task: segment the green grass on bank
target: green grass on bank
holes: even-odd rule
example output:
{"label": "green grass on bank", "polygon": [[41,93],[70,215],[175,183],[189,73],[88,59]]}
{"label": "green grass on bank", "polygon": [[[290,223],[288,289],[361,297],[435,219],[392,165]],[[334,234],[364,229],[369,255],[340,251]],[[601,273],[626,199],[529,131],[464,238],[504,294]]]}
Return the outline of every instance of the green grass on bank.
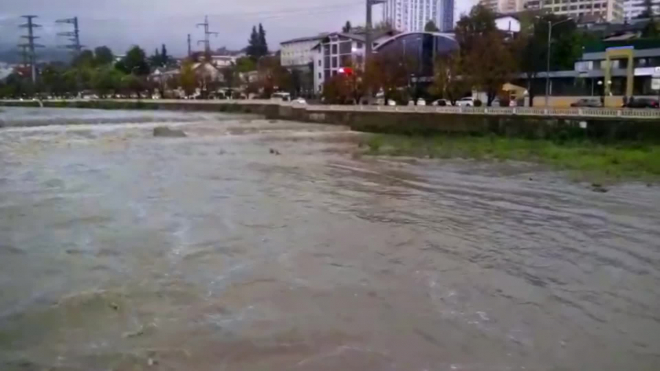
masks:
{"label": "green grass on bank", "polygon": [[408,156],[426,158],[460,158],[494,160],[511,160],[541,163],[558,170],[571,170],[574,175],[594,178],[651,178],[660,179],[660,145],[635,143],[603,144],[581,141],[558,143],[553,141],[490,137],[450,136],[417,137],[377,134],[370,136],[364,143],[368,155]]}

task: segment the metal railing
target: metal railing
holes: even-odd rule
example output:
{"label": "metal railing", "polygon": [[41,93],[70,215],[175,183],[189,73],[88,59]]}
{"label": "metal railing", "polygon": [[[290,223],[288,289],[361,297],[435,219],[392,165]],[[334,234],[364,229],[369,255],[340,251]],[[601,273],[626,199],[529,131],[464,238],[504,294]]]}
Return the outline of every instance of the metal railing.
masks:
{"label": "metal railing", "polygon": [[[449,114],[482,115],[508,115],[562,117],[579,119],[591,117],[608,118],[629,118],[655,120],[660,120],[660,109],[599,108],[584,107],[578,108],[553,108],[531,107],[467,107],[445,106],[395,106],[363,105],[312,105],[266,99],[252,100],[153,100],[147,99],[140,101],[145,104],[200,104],[265,105],[275,105],[292,107],[313,112],[334,112],[338,111],[349,112],[379,112],[402,113]],[[119,99],[114,101],[134,102],[134,99]]]}
{"label": "metal railing", "polygon": [[319,112],[328,111],[351,111],[406,113],[430,113],[451,114],[506,115],[537,116],[570,117],[580,118],[581,117],[611,117],[653,119],[660,119],[660,110],[656,109],[627,109],[605,108],[546,108],[524,107],[465,107],[443,106],[378,106],[322,105],[303,105],[291,104],[291,106],[307,109],[309,111]]}

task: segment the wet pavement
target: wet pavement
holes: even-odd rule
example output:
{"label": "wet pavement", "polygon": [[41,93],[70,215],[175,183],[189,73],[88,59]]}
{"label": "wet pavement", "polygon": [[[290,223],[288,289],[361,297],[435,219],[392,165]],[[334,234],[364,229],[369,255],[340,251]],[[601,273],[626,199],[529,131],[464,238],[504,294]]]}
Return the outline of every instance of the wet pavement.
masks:
{"label": "wet pavement", "polygon": [[[0,118],[6,128],[0,130],[0,370],[588,370],[659,370],[660,366],[660,195],[657,186],[621,183],[605,194],[525,164],[487,164],[461,160],[439,161],[375,159],[356,155],[360,135],[342,127],[264,120],[254,116],[194,113],[3,108]],[[153,138],[152,129],[163,124],[186,131],[188,138]]]}

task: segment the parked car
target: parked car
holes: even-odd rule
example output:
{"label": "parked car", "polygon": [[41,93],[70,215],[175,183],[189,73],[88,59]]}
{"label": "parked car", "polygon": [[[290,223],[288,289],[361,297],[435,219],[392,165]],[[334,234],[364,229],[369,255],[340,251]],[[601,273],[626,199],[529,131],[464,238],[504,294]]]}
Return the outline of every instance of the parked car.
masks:
{"label": "parked car", "polygon": [[424,99],[420,98],[417,101],[417,106],[426,106],[426,101]]}
{"label": "parked car", "polygon": [[571,107],[602,107],[602,103],[597,99],[592,99],[586,98],[584,99],[580,99],[577,101],[571,104]]}
{"label": "parked car", "polygon": [[625,107],[630,108],[658,108],[660,107],[659,102],[657,99],[649,98],[631,98],[627,105],[625,105]]}
{"label": "parked car", "polygon": [[474,98],[470,97],[465,97],[456,101],[456,106],[463,107],[471,107],[475,106],[475,102]]}
{"label": "parked car", "polygon": [[439,99],[437,100],[432,102],[432,105],[435,106],[452,106],[451,102],[449,100],[443,99]]}
{"label": "parked car", "polygon": [[301,97],[300,97],[296,99],[295,98],[294,103],[301,104],[307,104],[307,103],[305,99]]}
{"label": "parked car", "polygon": [[388,106],[396,106],[397,104],[395,100],[389,99],[387,103]]}

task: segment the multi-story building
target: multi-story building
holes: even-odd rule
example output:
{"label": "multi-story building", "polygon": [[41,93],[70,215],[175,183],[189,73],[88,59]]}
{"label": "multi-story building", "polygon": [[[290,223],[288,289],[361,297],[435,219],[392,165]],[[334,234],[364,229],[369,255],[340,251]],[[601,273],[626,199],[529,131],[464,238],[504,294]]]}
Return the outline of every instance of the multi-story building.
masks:
{"label": "multi-story building", "polygon": [[[578,19],[597,19],[601,21],[612,22],[622,22],[624,19],[624,0],[528,0],[524,7],[526,10],[545,10],[554,14],[567,16]],[[634,0],[643,2],[646,0]]]}
{"label": "multi-story building", "polygon": [[284,67],[296,67],[307,66],[308,64],[313,62],[315,53],[312,49],[314,48],[325,35],[323,35],[293,39],[281,43],[281,65]]}
{"label": "multi-story building", "polygon": [[431,20],[437,25],[443,25],[444,21],[440,19],[441,8],[440,4],[443,2],[451,2],[451,22],[453,25],[453,0],[385,0],[383,4],[383,19],[391,24],[397,31],[406,32],[410,32],[423,31],[427,23]]}
{"label": "multi-story building", "polygon": [[624,0],[624,16],[626,20],[634,19],[644,15],[648,9],[647,10],[648,5],[651,5],[651,9],[654,14],[660,14],[660,0],[651,0],[650,4],[647,4],[647,0]]}
{"label": "multi-story building", "polygon": [[[313,49],[314,53],[314,86],[317,93],[321,92],[325,81],[338,74],[345,67],[355,67],[362,68],[364,64],[366,50],[365,45],[365,35],[353,33],[331,33],[318,40],[316,45]],[[375,47],[395,34],[395,30],[374,35],[374,39],[373,46]]]}
{"label": "multi-story building", "polygon": [[453,32],[454,26],[454,0],[439,0],[438,7],[438,20],[437,25],[441,32]]}
{"label": "multi-story building", "polygon": [[480,3],[492,11],[496,13],[513,13],[518,12],[523,10],[524,8],[523,0],[480,0]]}

